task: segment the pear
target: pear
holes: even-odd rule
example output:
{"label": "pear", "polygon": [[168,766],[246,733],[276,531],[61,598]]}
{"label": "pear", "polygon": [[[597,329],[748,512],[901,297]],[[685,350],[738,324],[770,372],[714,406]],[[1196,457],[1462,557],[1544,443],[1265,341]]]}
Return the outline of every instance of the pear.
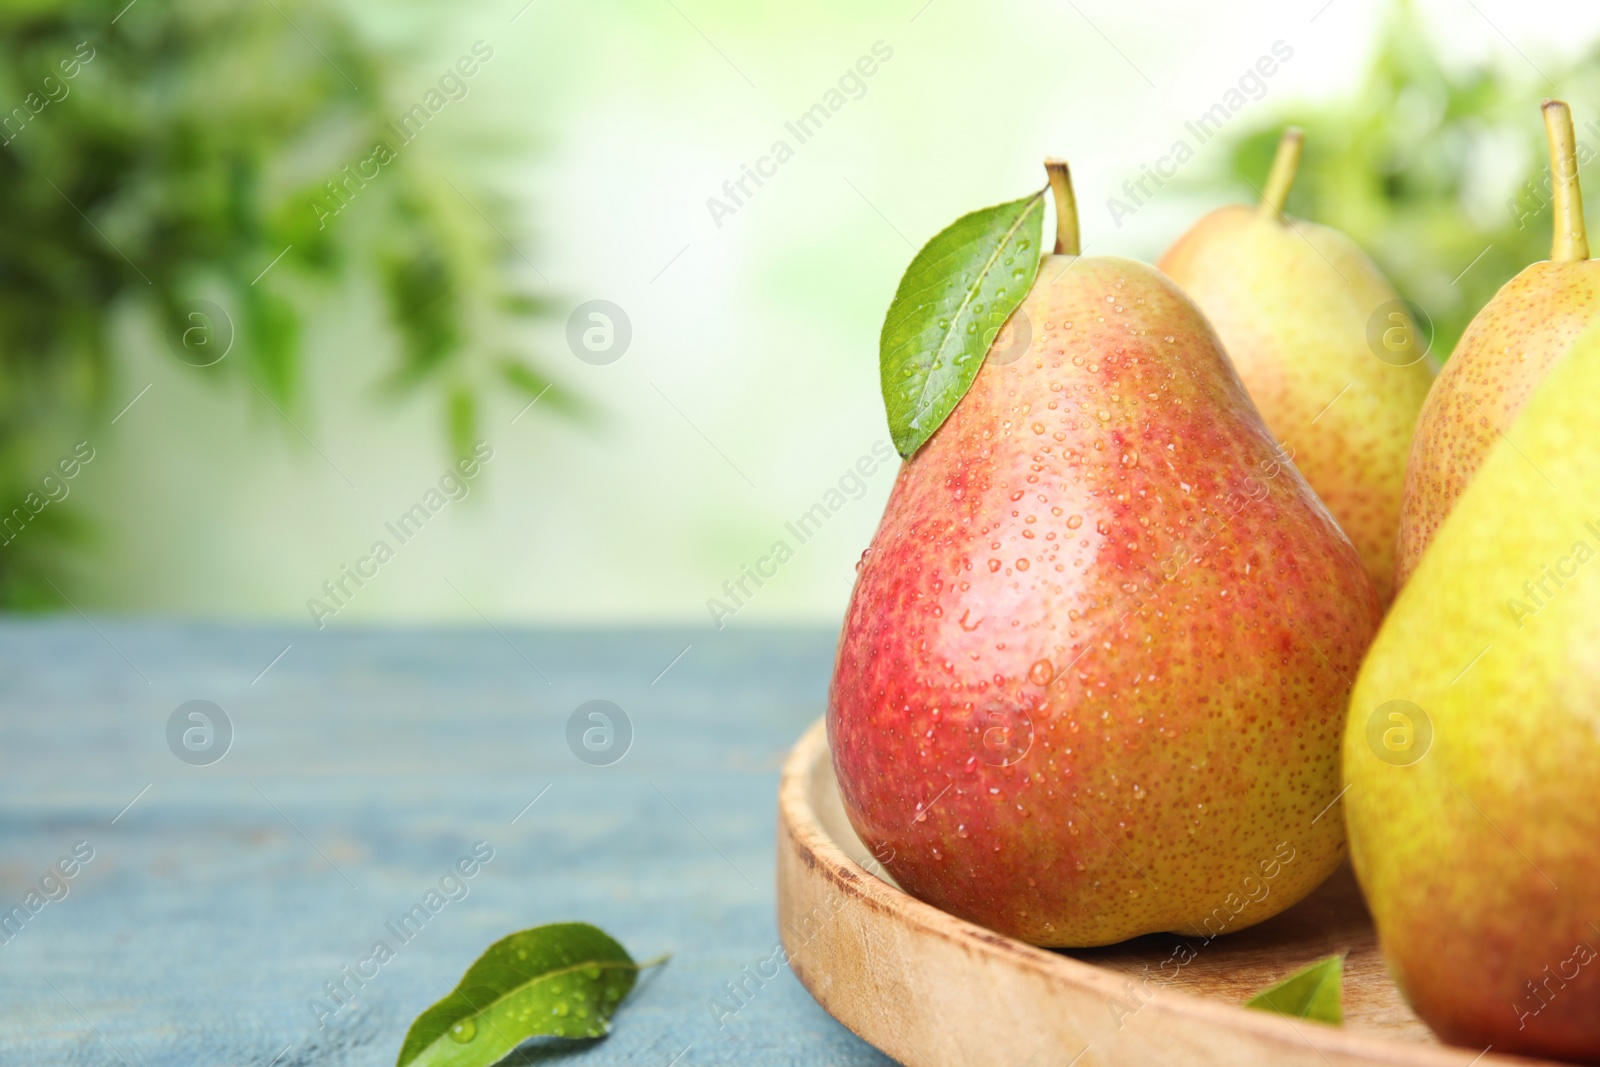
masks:
{"label": "pear", "polygon": [[[1065,164],[1048,162],[1057,209],[1057,253],[1043,258],[1035,281],[951,415],[900,469],[878,531],[861,560],[830,683],[828,722],[834,764],[848,818],[903,888],[935,907],[1039,946],[1094,946],[1162,930],[1208,938],[1254,925],[1304,898],[1344,857],[1343,829],[1326,810],[1339,792],[1338,740],[1350,682],[1381,617],[1380,603],[1355,549],[1271,437],[1202,314],[1167,277],[1128,258],[1078,256],[1076,214]],[[1006,335],[1031,337],[1020,357]]]}
{"label": "pear", "polygon": [[1419,416],[1406,474],[1397,548],[1397,584],[1403,584],[1492,445],[1499,439],[1527,398],[1600,308],[1600,263],[1589,260],[1572,120],[1567,103],[1547,99],[1542,106],[1549,146],[1552,187],[1553,240],[1550,260],[1533,263],[1505,284],[1472,320],[1430,392]]}
{"label": "pear", "polygon": [[1382,273],[1357,244],[1339,230],[1284,216],[1283,206],[1296,171],[1303,141],[1302,131],[1291,126],[1283,135],[1260,205],[1224,207],[1205,216],[1170,248],[1157,265],[1195,301],[1210,320],[1268,426],[1356,546],[1385,604],[1392,595],[1395,544],[1406,463],[1415,422],[1434,377],[1410,314]]}
{"label": "pear", "polygon": [[1600,717],[1600,447],[1594,433],[1594,398],[1600,395],[1600,330],[1590,328],[1550,371],[1445,518],[1381,628],[1353,691],[1343,752],[1348,789],[1343,799],[1353,861],[1392,973],[1415,1010],[1444,1040],[1472,1047],[1590,1061],[1600,1059]]}

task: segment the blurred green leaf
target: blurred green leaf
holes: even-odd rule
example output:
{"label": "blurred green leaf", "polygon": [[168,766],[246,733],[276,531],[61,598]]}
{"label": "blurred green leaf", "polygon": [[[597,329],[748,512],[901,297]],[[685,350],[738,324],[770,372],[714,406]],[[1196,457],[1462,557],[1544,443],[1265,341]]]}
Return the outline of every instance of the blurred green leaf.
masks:
{"label": "blurred green leaf", "polygon": [[503,379],[541,405],[547,405],[567,416],[583,422],[592,422],[595,415],[594,409],[580,397],[512,357],[505,357],[498,366]]}
{"label": "blurred green leaf", "polygon": [[[474,431],[483,390],[506,385],[497,370],[509,330],[551,304],[525,288],[499,234],[517,230],[503,206],[469,174],[445,173],[437,150],[409,144],[393,125],[426,88],[359,35],[337,6],[306,0],[241,5],[223,0],[172,0],[127,6],[75,0],[0,3],[0,494],[0,508],[11,507],[77,432],[124,402],[112,324],[128,311],[197,375],[260,395],[289,414],[305,400],[304,344],[308,315],[358,286],[380,291],[395,340],[389,391],[429,390],[441,402],[443,443],[453,450]],[[54,504],[12,544],[0,546],[0,606],[28,605],[70,554],[71,504]]]}
{"label": "blurred green leaf", "polygon": [[454,454],[461,456],[468,455],[477,439],[478,419],[476,393],[466,388],[459,386],[451,392],[448,413],[448,434]]}
{"label": "blurred green leaf", "polygon": [[255,285],[247,291],[245,303],[245,328],[250,341],[249,352],[253,358],[255,377],[268,397],[285,407],[294,401],[299,377],[299,319],[292,305],[269,288]]}

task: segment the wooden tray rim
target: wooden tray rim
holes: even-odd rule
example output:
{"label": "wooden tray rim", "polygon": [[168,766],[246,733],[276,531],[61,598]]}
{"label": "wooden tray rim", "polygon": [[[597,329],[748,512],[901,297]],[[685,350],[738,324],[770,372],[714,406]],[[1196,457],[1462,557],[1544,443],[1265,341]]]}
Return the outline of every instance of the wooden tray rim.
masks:
{"label": "wooden tray rim", "polygon": [[[810,799],[812,770],[827,753],[826,721],[820,718],[802,735],[785,762],[779,786],[780,848],[793,846],[805,867],[818,868],[841,894],[928,937],[955,942],[979,960],[1029,970],[1064,988],[1112,1001],[1120,998],[1124,975],[1029,945],[960,919],[921,902],[866,870],[842,850],[822,827]],[[1396,1041],[1307,1020],[1278,1016],[1169,989],[1150,990],[1140,1010],[1166,1016],[1172,1021],[1247,1034],[1261,1044],[1289,1046],[1302,1053],[1307,1045],[1322,1055],[1391,1067],[1506,1067],[1537,1064],[1559,1067],[1549,1062],[1448,1046]],[[826,1010],[829,1003],[818,991],[819,975],[814,964],[795,971],[801,982]],[[782,920],[780,900],[780,934],[787,949],[798,952],[791,929]],[[873,1036],[840,1019],[863,1039],[882,1049]]]}

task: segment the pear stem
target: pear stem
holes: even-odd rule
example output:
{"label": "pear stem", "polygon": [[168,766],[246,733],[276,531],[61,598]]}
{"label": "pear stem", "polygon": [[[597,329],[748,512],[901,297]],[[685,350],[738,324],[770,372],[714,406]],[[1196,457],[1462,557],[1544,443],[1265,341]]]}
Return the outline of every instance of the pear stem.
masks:
{"label": "pear stem", "polygon": [[1556,100],[1544,100],[1542,108],[1549,147],[1552,186],[1553,232],[1551,262],[1574,262],[1588,260],[1589,253],[1578,174],[1574,128],[1568,103]]}
{"label": "pear stem", "polygon": [[1261,215],[1281,219],[1288,194],[1295,178],[1302,153],[1304,134],[1301,128],[1289,125],[1283,132],[1270,170],[1260,206]]}
{"label": "pear stem", "polygon": [[1056,212],[1056,239],[1054,253],[1060,255],[1080,255],[1080,241],[1077,209],[1067,161],[1048,157],[1044,162],[1053,195]]}

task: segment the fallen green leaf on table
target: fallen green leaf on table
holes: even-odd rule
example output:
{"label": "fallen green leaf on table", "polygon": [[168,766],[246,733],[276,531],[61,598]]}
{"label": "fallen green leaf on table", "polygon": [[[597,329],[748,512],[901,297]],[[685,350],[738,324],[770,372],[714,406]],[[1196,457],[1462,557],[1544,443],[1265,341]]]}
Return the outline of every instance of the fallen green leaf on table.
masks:
{"label": "fallen green leaf on table", "polygon": [[662,960],[637,965],[620,943],[590,924],[573,922],[544,925],[512,934],[491,945],[468,969],[453,991],[414,1020],[397,1059],[397,1067],[487,1067],[506,1056],[522,1042],[538,1035],[572,1039],[595,1038],[609,1033],[611,1015],[634,986],[639,970]]}
{"label": "fallen green leaf on table", "polygon": [[1344,957],[1341,953],[1318,961],[1257,994],[1245,1003],[1245,1007],[1342,1026],[1342,980]]}
{"label": "fallen green leaf on table", "polygon": [[917,254],[901,278],[880,334],[880,378],[892,437],[899,454],[908,458],[937,430],[971,386],[997,333],[1027,294],[1038,272],[1044,189],[1026,197],[964,215],[929,241]]}

